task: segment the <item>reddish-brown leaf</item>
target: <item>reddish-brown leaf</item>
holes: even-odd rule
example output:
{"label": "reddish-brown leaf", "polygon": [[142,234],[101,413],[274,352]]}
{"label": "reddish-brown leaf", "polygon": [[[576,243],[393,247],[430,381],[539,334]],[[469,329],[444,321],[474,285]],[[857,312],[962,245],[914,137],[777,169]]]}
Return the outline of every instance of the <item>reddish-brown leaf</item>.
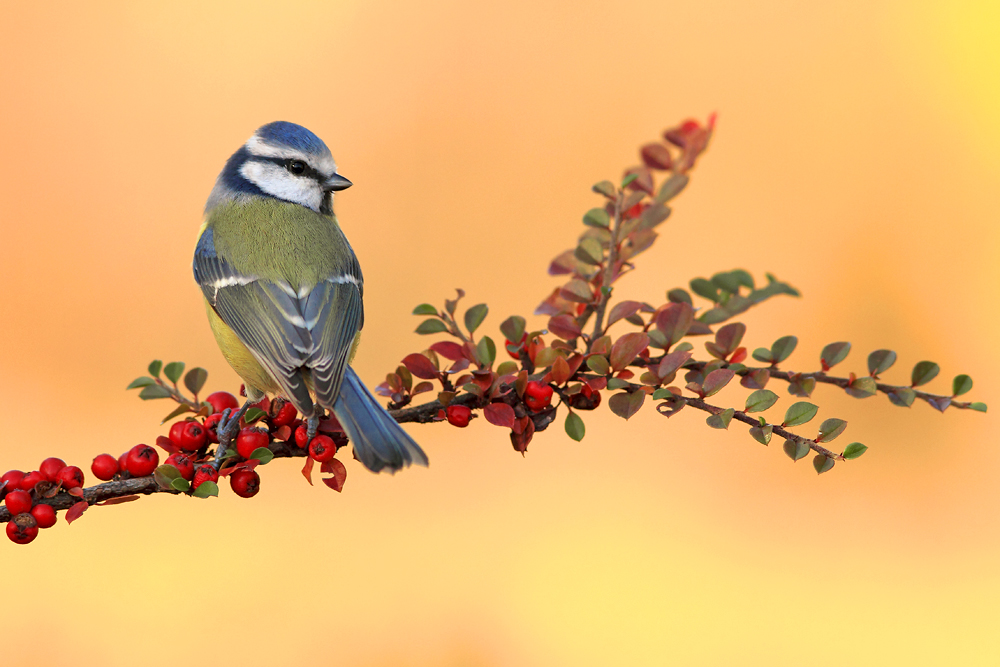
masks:
{"label": "reddish-brown leaf", "polygon": [[75,497],[82,498],[84,497],[84,495],[82,487],[74,487],[66,489],[67,493]]}
{"label": "reddish-brown leaf", "polygon": [[581,331],[574,317],[567,314],[562,314],[551,317],[548,323],[548,330],[555,335],[566,340],[570,340],[579,336]]}
{"label": "reddish-brown leaf", "polygon": [[438,378],[438,372],[429,359],[422,354],[417,353],[413,353],[404,357],[403,362],[407,369],[415,376],[422,379],[432,380]]}
{"label": "reddish-brown leaf", "polygon": [[636,413],[641,407],[644,401],[646,394],[642,391],[636,391],[631,393],[625,392],[612,395],[608,402],[609,406],[613,413],[627,420]]}
{"label": "reddish-brown leaf", "polygon": [[303,468],[301,472],[309,484],[312,486],[313,482],[311,476],[314,465],[314,461],[311,457],[307,457]]}
{"label": "reddish-brown leaf", "polygon": [[452,341],[438,341],[431,345],[430,349],[451,361],[456,361],[465,357],[464,356],[462,346]]}
{"label": "reddish-brown leaf", "polygon": [[426,381],[424,381],[417,384],[413,389],[411,394],[415,396],[415,395],[433,390],[433,384]]}
{"label": "reddish-brown leaf", "polygon": [[342,491],[347,475],[347,470],[342,462],[335,458],[321,464],[321,472],[326,473],[332,473],[333,477],[323,478],[322,480],[328,487],[338,492]]}
{"label": "reddish-brown leaf", "polygon": [[672,164],[672,157],[667,147],[662,144],[656,143],[653,143],[642,146],[640,153],[644,163],[650,168],[660,170],[667,170],[671,168]]}
{"label": "reddish-brown leaf", "polygon": [[610,361],[613,373],[623,369],[637,357],[642,351],[648,347],[649,342],[649,338],[647,334],[640,332],[633,332],[622,335],[614,344],[611,350]]}
{"label": "reddish-brown leaf", "polygon": [[274,433],[274,440],[285,441],[291,439],[292,435],[292,431],[290,425],[286,425],[278,428]]}
{"label": "reddish-brown leaf", "polygon": [[679,341],[689,330],[693,322],[694,312],[691,305],[683,302],[679,303],[672,303],[660,310],[655,316],[656,327],[663,332],[671,345]]}
{"label": "reddish-brown leaf", "polygon": [[692,356],[691,351],[674,351],[664,356],[657,369],[657,375],[662,379],[675,372],[681,368]]}
{"label": "reddish-brown leaf", "polygon": [[72,506],[67,511],[65,516],[67,523],[70,524],[79,518],[87,510],[89,506],[86,501],[79,501]]}
{"label": "reddish-brown leaf", "polygon": [[577,261],[575,258],[575,250],[567,250],[552,260],[548,270],[549,275],[563,275],[572,273],[575,269]]}
{"label": "reddish-brown leaf", "polygon": [[628,185],[628,189],[635,191],[640,191],[652,195],[654,191],[653,188],[653,181],[652,172],[646,166],[639,166],[628,169],[623,173],[623,179],[633,174],[637,174],[637,178]]}
{"label": "reddish-brown leaf", "polygon": [[178,448],[168,437],[160,435],[161,436],[157,436],[155,444],[170,454],[180,451]]}
{"label": "reddish-brown leaf", "polygon": [[136,495],[125,496],[116,498],[112,498],[101,502],[95,503],[95,505],[103,506],[110,505],[120,504],[134,501],[139,500],[140,496]]}
{"label": "reddish-brown leaf", "polygon": [[621,319],[624,319],[637,313],[642,308],[643,304],[637,301],[622,301],[615,305],[612,309],[608,317],[607,327]]}
{"label": "reddish-brown leaf", "polygon": [[570,311],[576,306],[560,296],[561,288],[557,287],[553,291],[548,298],[536,307],[534,314],[539,315],[554,315]]}
{"label": "reddish-brown leaf", "polygon": [[515,414],[513,408],[509,405],[505,403],[490,403],[484,410],[484,416],[488,422],[494,425],[506,428],[513,428],[515,421]]}
{"label": "reddish-brown leaf", "polygon": [[570,368],[565,358],[560,356],[554,362],[551,369],[552,381],[560,385],[566,382],[571,376]]}
{"label": "reddish-brown leaf", "polygon": [[564,300],[582,303],[588,303],[592,301],[594,297],[593,290],[587,282],[579,279],[573,279],[567,283],[560,289],[559,296]]}

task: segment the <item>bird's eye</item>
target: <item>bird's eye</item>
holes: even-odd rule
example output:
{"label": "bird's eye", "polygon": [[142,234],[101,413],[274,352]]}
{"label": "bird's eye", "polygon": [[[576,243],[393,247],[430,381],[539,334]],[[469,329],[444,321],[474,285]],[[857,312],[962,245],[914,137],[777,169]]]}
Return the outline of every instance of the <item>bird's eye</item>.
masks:
{"label": "bird's eye", "polygon": [[288,163],[286,167],[292,174],[299,175],[303,174],[306,170],[307,166],[305,162],[298,160],[293,160]]}

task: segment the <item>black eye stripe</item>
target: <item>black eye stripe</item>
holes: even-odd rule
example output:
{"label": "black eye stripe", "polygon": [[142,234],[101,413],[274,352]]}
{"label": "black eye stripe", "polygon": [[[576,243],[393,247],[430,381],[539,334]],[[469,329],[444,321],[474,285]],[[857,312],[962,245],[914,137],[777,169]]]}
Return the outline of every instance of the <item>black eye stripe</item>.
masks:
{"label": "black eye stripe", "polygon": [[287,170],[293,162],[300,162],[305,165],[305,169],[302,173],[294,175],[308,177],[313,179],[320,183],[325,182],[325,177],[317,170],[312,167],[306,162],[302,160],[290,158],[255,156],[254,159],[256,160],[268,162],[281,166]]}

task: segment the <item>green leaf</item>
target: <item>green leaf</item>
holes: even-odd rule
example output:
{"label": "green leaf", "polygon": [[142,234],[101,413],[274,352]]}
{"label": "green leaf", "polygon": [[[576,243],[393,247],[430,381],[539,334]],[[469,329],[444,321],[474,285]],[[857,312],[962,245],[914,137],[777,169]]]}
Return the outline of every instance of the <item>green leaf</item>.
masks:
{"label": "green leaf", "polygon": [[609,227],[610,221],[610,217],[604,208],[593,208],[586,213],[583,217],[583,223],[588,226],[600,228],[605,228]]}
{"label": "green leaf", "polygon": [[940,370],[939,366],[935,363],[930,361],[922,361],[915,365],[911,375],[911,386],[916,387],[925,384],[935,378],[938,374]]}
{"label": "green leaf", "polygon": [[413,309],[412,314],[415,315],[430,315],[434,316],[438,315],[438,311],[433,305],[426,303],[417,306]]}
{"label": "green leaf", "polygon": [[153,472],[154,481],[162,488],[167,489],[171,488],[171,481],[180,477],[180,472],[172,465],[165,464],[157,467]]}
{"label": "green leaf", "polygon": [[154,360],[149,364],[148,369],[149,374],[154,377],[159,377],[163,365],[161,360]]}
{"label": "green leaf", "polygon": [[745,412],[750,413],[757,412],[761,412],[766,410],[775,404],[778,399],[778,395],[770,390],[764,389],[758,389],[750,394],[746,400]]}
{"label": "green leaf", "polygon": [[713,428],[720,429],[727,429],[735,412],[733,408],[727,408],[721,412],[722,413],[710,415],[706,420],[707,425]]}
{"label": "green leaf", "polygon": [[763,363],[771,363],[773,359],[772,354],[770,350],[766,348],[761,347],[753,350],[751,354],[752,358]]}
{"label": "green leaf", "polygon": [[620,188],[624,189],[639,177],[639,173],[631,173],[622,180]]}
{"label": "green leaf", "polygon": [[817,473],[820,474],[827,472],[834,466],[834,460],[822,454],[817,454],[813,460],[813,466]]}
{"label": "green leaf", "polygon": [[447,325],[439,319],[427,319],[420,324],[415,331],[417,334],[424,335],[445,332],[448,330]]}
{"label": "green leaf", "polygon": [[875,378],[868,376],[856,378],[845,390],[847,394],[855,398],[865,398],[873,396],[877,393],[877,384]]}
{"label": "green leaf", "polygon": [[782,426],[798,426],[806,423],[813,419],[818,411],[818,406],[807,402],[796,402],[786,411]]}
{"label": "green leaf", "polygon": [[177,407],[161,420],[161,424],[165,423],[175,418],[180,415],[185,413],[195,411],[185,404],[181,404],[177,406]]}
{"label": "green leaf", "polygon": [[585,424],[578,414],[571,412],[567,414],[564,426],[567,435],[577,442],[582,441],[585,435]]}
{"label": "green leaf", "polygon": [[492,339],[488,336],[483,336],[477,345],[477,357],[484,366],[491,366],[496,358],[496,346]]}
{"label": "green leaf", "polygon": [[675,396],[667,387],[662,387],[655,390],[652,396],[652,400],[660,400],[670,398]]}
{"label": "green leaf", "polygon": [[731,294],[737,294],[742,283],[741,282],[740,276],[735,275],[734,272],[720,272],[712,276],[711,282],[722,290]]}
{"label": "green leaf", "polygon": [[192,493],[193,497],[202,498],[206,498],[212,496],[219,496],[219,486],[214,482],[209,480],[201,483]]}
{"label": "green leaf", "polygon": [[873,352],[868,356],[867,364],[870,376],[877,376],[889,369],[896,361],[897,355],[893,350],[880,349]]}
{"label": "green leaf", "polygon": [[729,368],[715,370],[709,373],[702,384],[702,390],[704,393],[705,397],[711,396],[717,393],[731,381],[735,374],[733,370]]}
{"label": "green leaf", "polygon": [[751,427],[749,431],[751,436],[757,441],[766,446],[768,445],[771,439],[773,426],[769,423],[764,425],[759,425]]}
{"label": "green leaf", "polygon": [[770,350],[772,359],[775,363],[779,363],[787,359],[793,352],[797,345],[797,337],[791,335],[782,337],[775,341],[772,345]]}
{"label": "green leaf", "polygon": [[125,389],[128,390],[136,388],[145,387],[156,384],[156,382],[153,378],[149,377],[139,377],[130,383]]}
{"label": "green leaf", "polygon": [[868,448],[863,444],[859,442],[855,442],[848,445],[844,450],[843,457],[848,460],[856,459],[866,452]]}
{"label": "green leaf", "polygon": [[842,433],[846,429],[847,423],[845,420],[834,418],[823,421],[820,427],[818,436],[816,441],[820,443],[826,443],[832,441]]}
{"label": "green leaf", "polygon": [[182,477],[174,478],[170,483],[170,487],[175,490],[182,492],[188,491],[190,487],[190,482]]}
{"label": "green leaf", "polygon": [[[624,392],[612,395],[608,402],[610,408],[614,414],[627,420],[636,413],[641,407],[645,398],[645,392],[641,391],[630,392]],[[609,389],[611,383],[609,381]]]}
{"label": "green leaf", "polygon": [[560,289],[560,296],[570,301],[581,303],[590,303],[594,298],[591,288],[587,282],[579,279],[572,279]]}
{"label": "green leaf", "polygon": [[953,396],[958,396],[969,392],[973,386],[972,378],[967,375],[963,374],[955,377],[952,384]]}
{"label": "green leaf", "polygon": [[805,443],[789,439],[785,439],[783,446],[783,450],[793,461],[797,461],[805,457],[810,452],[810,447]]}
{"label": "green leaf", "polygon": [[592,191],[602,195],[610,199],[614,199],[616,196],[616,192],[614,184],[610,181],[604,180],[592,186]]}
{"label": "green leaf", "polygon": [[668,290],[667,295],[668,302],[677,303],[686,303],[689,305],[693,305],[693,303],[690,295],[686,290],[679,288]]}
{"label": "green leaf", "polygon": [[843,361],[847,356],[850,351],[851,345],[849,342],[837,342],[826,345],[821,353],[821,361],[823,365],[823,371],[828,370]]}
{"label": "green leaf", "polygon": [[907,387],[900,387],[888,394],[889,400],[895,405],[902,407],[910,407],[913,403],[916,397],[915,391]]}
{"label": "green leaf", "polygon": [[600,242],[595,239],[586,237],[581,239],[574,253],[575,258],[587,265],[595,266],[600,264],[603,259],[603,250]]}
{"label": "green leaf", "polygon": [[148,400],[165,398],[169,398],[171,395],[170,391],[166,388],[158,385],[151,385],[143,388],[139,395],[140,399],[144,400]]}
{"label": "green leaf", "polygon": [[254,450],[249,458],[250,459],[257,459],[262,466],[270,462],[274,457],[273,453],[268,447],[259,447]]}
{"label": "green leaf", "polygon": [[675,173],[662,184],[654,201],[658,203],[663,203],[668,201],[674,197],[682,191],[689,181],[689,177],[685,174],[681,173]]}
{"label": "green leaf", "polygon": [[526,322],[523,317],[514,315],[509,317],[500,325],[500,329],[506,339],[514,343],[520,342],[525,332]]}
{"label": "green leaf", "polygon": [[610,378],[607,382],[607,389],[612,390],[623,388],[629,385],[628,381],[624,380],[620,378]]}
{"label": "green leaf", "polygon": [[208,376],[208,372],[204,368],[196,367],[188,371],[184,378],[184,383],[186,387],[193,395],[197,395],[204,386]]}
{"label": "green leaf", "polygon": [[464,318],[465,326],[471,335],[482,323],[488,313],[488,308],[487,304],[478,304],[471,307],[465,312]]}
{"label": "green leaf", "polygon": [[519,369],[518,363],[511,360],[506,360],[498,365],[496,372],[498,376],[516,374]]}
{"label": "green leaf", "polygon": [[702,297],[710,300],[717,303],[720,299],[718,288],[711,282],[703,278],[696,278],[690,281],[691,290],[696,294]]}
{"label": "green leaf", "polygon": [[164,366],[163,370],[164,374],[172,383],[176,384],[180,379],[183,374],[185,367],[185,362],[170,362]]}
{"label": "green leaf", "polygon": [[590,355],[586,361],[588,368],[599,375],[609,375],[611,368],[607,358],[602,355]]}
{"label": "green leaf", "polygon": [[986,413],[987,411],[987,404],[983,402],[974,402],[969,405],[969,409]]}
{"label": "green leaf", "polygon": [[266,416],[266,411],[256,407],[250,407],[245,413],[243,419],[246,424],[251,424]]}

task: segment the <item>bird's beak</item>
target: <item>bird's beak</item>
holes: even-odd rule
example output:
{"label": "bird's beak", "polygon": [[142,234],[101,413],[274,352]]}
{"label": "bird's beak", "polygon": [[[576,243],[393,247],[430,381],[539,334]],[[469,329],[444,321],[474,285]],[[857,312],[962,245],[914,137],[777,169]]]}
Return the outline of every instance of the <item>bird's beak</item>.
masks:
{"label": "bird's beak", "polygon": [[351,186],[352,182],[346,178],[340,175],[335,173],[323,183],[323,189],[328,192],[345,190]]}

